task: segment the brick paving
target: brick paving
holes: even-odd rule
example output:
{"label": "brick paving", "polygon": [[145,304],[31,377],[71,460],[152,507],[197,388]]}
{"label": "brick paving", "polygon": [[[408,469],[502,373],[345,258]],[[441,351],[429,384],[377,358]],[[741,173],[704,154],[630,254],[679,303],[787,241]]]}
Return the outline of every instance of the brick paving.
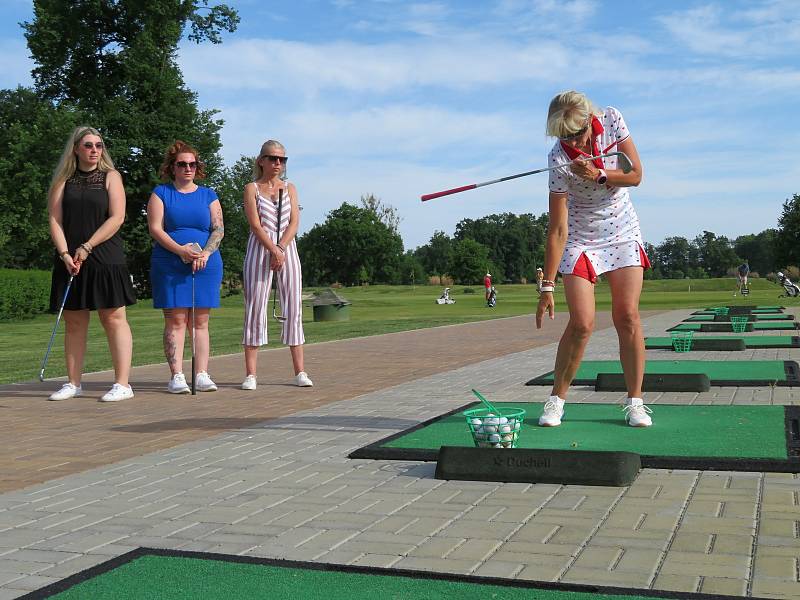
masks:
{"label": "brick paving", "polygon": [[[549,389],[521,384],[531,377],[551,369],[556,346],[546,337],[534,342],[530,317],[329,344],[331,367],[310,360],[325,345],[309,346],[309,364],[315,365],[313,399],[279,381],[279,399],[256,401],[234,391],[176,400],[156,391],[163,368],[152,368],[153,389],[137,393],[137,400],[111,407],[96,403],[93,397],[58,405],[41,401],[42,386],[8,386],[0,392],[0,406],[16,432],[13,444],[5,444],[0,465],[8,491],[0,496],[0,598],[12,598],[140,546],[404,568],[500,577],[800,599],[800,479],[793,474],[645,469],[630,488],[440,481],[433,478],[434,463],[350,460],[345,457],[352,450],[470,401],[469,388],[478,386],[497,401],[544,400]],[[732,403],[800,404],[795,388],[713,388],[707,393],[646,393],[646,403],[731,404]],[[38,443],[76,446],[67,455],[74,467],[58,473],[54,463],[44,476],[18,475]],[[796,349],[695,353],[691,357],[717,360],[800,359]],[[616,355],[616,335],[601,322],[587,352],[587,360]],[[690,310],[649,315],[645,322],[648,335],[663,335],[664,329],[680,321]],[[620,402],[624,394],[573,388],[569,402]],[[227,384],[237,383],[240,356],[214,359],[214,372]],[[391,374],[369,373],[365,366],[371,360],[385,363]],[[7,445],[25,445],[21,462],[11,460]],[[77,430],[90,451],[83,454],[74,439],[66,442]],[[287,371],[288,356],[263,357]],[[101,451],[109,459],[75,467]],[[99,396],[108,374],[92,377]],[[540,335],[559,335],[563,319]],[[664,352],[648,351],[648,358],[669,358]],[[374,344],[357,357],[359,344]],[[339,384],[339,398],[328,389]]]}

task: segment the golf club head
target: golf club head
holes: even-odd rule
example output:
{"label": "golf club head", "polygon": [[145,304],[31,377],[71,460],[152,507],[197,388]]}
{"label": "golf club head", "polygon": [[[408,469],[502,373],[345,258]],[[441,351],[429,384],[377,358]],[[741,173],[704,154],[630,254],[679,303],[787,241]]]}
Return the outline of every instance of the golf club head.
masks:
{"label": "golf club head", "polygon": [[44,374],[44,368],[43,368],[40,370],[39,377],[40,382],[44,382],[45,379]]}
{"label": "golf club head", "polygon": [[618,152],[617,155],[618,162],[618,166],[623,172],[627,174],[632,170],[633,166],[631,161],[627,155],[622,152]]}

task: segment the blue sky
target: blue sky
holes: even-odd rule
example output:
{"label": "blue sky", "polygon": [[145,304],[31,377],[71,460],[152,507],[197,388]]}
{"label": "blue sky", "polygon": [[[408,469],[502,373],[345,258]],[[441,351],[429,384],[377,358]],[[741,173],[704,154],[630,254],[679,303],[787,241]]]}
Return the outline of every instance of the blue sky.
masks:
{"label": "blue sky", "polygon": [[[306,231],[344,201],[356,203],[361,195],[371,193],[399,209],[400,229],[407,249],[426,243],[436,229],[452,234],[457,221],[499,212],[540,213],[547,211],[547,177],[539,175],[422,203],[421,194],[546,166],[552,140],[544,135],[546,112],[551,96],[568,88],[584,91],[600,106],[613,105],[623,112],[643,161],[645,178],[632,194],[646,240],[656,244],[673,234],[692,238],[705,230],[732,237],[776,226],[783,201],[800,191],[800,163],[790,155],[800,144],[800,128],[796,124],[800,87],[800,26],[796,0],[642,1],[534,0],[398,2],[391,0],[296,0],[289,2],[230,0],[243,19],[237,32],[225,36],[223,45],[183,43],[178,57],[187,85],[198,93],[201,107],[221,110],[225,159],[230,164],[243,154],[254,155],[264,139],[281,139],[290,155],[290,177],[298,187],[303,210],[301,232]],[[18,23],[33,16],[29,0],[0,0],[0,88],[29,85],[31,64]]]}

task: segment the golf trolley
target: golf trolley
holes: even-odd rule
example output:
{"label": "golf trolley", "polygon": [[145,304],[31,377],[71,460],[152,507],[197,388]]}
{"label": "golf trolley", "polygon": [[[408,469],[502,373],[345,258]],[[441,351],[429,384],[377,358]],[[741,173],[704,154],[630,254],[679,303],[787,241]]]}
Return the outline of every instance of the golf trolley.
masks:
{"label": "golf trolley", "polygon": [[443,292],[439,298],[435,300],[436,304],[440,305],[449,304],[454,304],[456,301],[450,297],[450,288],[446,287]]}
{"label": "golf trolley", "polygon": [[796,297],[800,296],[800,287],[792,282],[785,274],[781,272],[777,272],[778,282],[784,288],[784,293],[778,297]]}
{"label": "golf trolley", "polygon": [[491,286],[487,300],[487,307],[492,308],[496,307],[497,299],[497,295],[495,287]]}

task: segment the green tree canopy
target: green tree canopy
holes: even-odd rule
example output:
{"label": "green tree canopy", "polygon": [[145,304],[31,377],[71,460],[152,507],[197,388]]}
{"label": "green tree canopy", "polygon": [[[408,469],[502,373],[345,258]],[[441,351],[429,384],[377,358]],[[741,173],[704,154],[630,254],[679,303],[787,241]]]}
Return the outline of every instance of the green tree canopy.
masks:
{"label": "green tree canopy", "polygon": [[490,259],[490,251],[488,247],[470,238],[465,238],[456,241],[453,246],[452,262],[448,273],[454,278],[456,283],[468,285],[472,285],[481,283],[486,272],[494,268]]}
{"label": "green tree canopy", "polygon": [[767,229],[757,234],[750,234],[737,237],[733,245],[735,253],[742,261],[747,260],[751,270],[763,276],[775,270],[775,245],[778,232],[776,229]]}
{"label": "green tree canopy", "polygon": [[337,282],[347,285],[356,285],[360,283],[399,283],[403,277],[399,269],[403,252],[403,244],[400,235],[387,226],[373,210],[358,207],[345,202],[338,208],[329,213],[324,223],[316,225],[297,240],[306,283],[316,285]]}
{"label": "green tree canopy", "polygon": [[695,238],[695,244],[697,248],[701,266],[709,277],[721,277],[726,275],[729,269],[736,266],[740,261],[733,249],[731,243],[727,237],[723,236],[717,236],[713,232],[707,231],[703,231],[703,233]]}
{"label": "green tree canopy", "polygon": [[215,118],[215,111],[202,111],[198,108],[196,95],[185,87],[176,58],[178,45],[185,32],[192,41],[219,43],[221,31],[234,31],[238,22],[237,12],[223,4],[209,6],[206,0],[72,0],[34,0],[34,20],[23,24],[29,49],[36,64],[33,74],[37,94],[57,106],[71,106],[81,112],[87,123],[100,130],[123,177],[127,193],[127,221],[123,230],[131,272],[142,290],[149,291],[149,258],[151,246],[144,211],[150,191],[157,182],[157,170],[166,149],[176,139],[182,139],[197,148],[209,174],[213,176],[221,166],[219,131],[223,123]]}
{"label": "green tree canopy", "polygon": [[775,241],[775,258],[776,266],[800,265],[800,230],[800,195],[795,194],[784,202],[781,215],[778,221],[778,229]]}

